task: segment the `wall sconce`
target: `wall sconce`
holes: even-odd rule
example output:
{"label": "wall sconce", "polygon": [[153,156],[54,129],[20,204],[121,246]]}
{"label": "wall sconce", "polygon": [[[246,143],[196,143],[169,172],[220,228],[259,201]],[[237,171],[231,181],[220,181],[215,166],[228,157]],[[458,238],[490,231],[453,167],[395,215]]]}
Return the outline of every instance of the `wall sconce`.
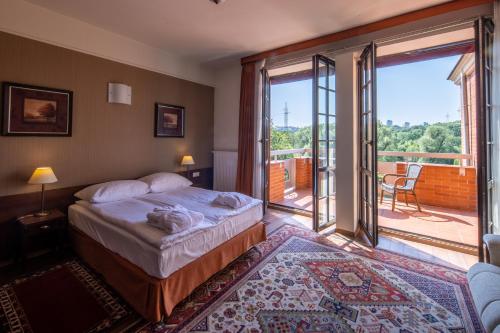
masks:
{"label": "wall sconce", "polygon": [[108,103],[116,103],[120,104],[131,105],[131,86],[125,85],[127,84],[113,83],[108,83]]}

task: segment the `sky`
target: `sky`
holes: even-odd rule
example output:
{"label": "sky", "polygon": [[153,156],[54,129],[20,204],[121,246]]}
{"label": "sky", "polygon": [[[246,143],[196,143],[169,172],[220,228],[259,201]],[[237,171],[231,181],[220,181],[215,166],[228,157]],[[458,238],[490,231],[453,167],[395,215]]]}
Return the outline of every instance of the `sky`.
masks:
{"label": "sky", "polygon": [[[409,64],[381,68],[377,70],[377,91],[378,119],[385,124],[388,119],[393,120],[394,125],[402,125],[406,122],[410,122],[411,126],[425,122],[432,123],[456,120],[460,120],[460,88],[452,82],[446,79],[461,56],[453,56],[443,58]],[[275,126],[284,126],[284,113],[285,101],[288,105],[289,115],[289,126],[303,127],[312,124],[312,80],[306,80],[297,82],[271,86],[271,117]]]}

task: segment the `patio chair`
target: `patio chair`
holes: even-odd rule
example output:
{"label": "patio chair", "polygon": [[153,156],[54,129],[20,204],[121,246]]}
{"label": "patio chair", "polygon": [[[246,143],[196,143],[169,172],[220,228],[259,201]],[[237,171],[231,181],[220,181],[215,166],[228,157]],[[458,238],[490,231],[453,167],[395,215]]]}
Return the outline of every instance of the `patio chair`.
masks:
{"label": "patio chair", "polygon": [[[414,196],[418,211],[422,211],[418,201],[417,196],[415,192],[415,188],[423,166],[418,164],[412,163],[408,165],[406,174],[385,174],[383,177],[381,187],[380,203],[382,204],[384,196],[384,191],[392,196],[392,212],[395,208],[395,203],[396,197],[399,192],[403,192],[404,193],[406,205],[408,206],[408,199],[407,197],[408,193]],[[397,177],[393,184],[387,183],[385,178],[389,176]]]}

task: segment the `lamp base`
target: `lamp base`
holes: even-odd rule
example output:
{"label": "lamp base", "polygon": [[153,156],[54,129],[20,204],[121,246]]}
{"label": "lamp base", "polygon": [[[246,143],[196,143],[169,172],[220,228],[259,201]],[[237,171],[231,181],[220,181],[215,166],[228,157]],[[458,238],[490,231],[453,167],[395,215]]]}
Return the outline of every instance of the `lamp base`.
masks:
{"label": "lamp base", "polygon": [[36,212],[34,215],[34,216],[39,217],[45,217],[49,215],[49,212],[47,211],[38,211],[40,212]]}

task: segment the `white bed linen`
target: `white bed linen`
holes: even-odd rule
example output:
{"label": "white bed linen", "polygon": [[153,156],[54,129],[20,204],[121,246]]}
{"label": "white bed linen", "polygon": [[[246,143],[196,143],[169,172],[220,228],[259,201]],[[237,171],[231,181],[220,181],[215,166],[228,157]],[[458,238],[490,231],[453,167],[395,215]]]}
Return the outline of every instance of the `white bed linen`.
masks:
{"label": "white bed linen", "polygon": [[[80,201],[76,203],[84,206],[103,219],[119,227],[128,231],[135,236],[140,238],[151,245],[163,250],[182,242],[187,238],[204,230],[214,227],[221,222],[230,217],[235,216],[251,207],[261,204],[261,201],[256,199],[250,199],[250,203],[238,209],[232,209],[213,204],[213,200],[218,196],[219,192],[206,190],[192,187],[188,187],[169,192],[155,193],[146,194],[142,196],[136,197],[114,202],[100,203],[90,203],[86,201]],[[202,213],[205,217],[202,222],[190,229],[174,234],[168,234],[159,229],[147,224],[147,214],[153,212],[155,208],[172,207],[176,205],[181,205],[189,210]]]}
{"label": "white bed linen", "polygon": [[126,230],[104,220],[84,206],[76,204],[69,207],[69,223],[110,250],[118,254],[144,270],[147,274],[159,278],[166,278],[176,271],[228,240],[262,220],[262,204],[259,203],[242,211],[238,214],[225,219],[213,227],[196,234],[182,242],[176,244],[165,250],[158,249],[132,234]]}

